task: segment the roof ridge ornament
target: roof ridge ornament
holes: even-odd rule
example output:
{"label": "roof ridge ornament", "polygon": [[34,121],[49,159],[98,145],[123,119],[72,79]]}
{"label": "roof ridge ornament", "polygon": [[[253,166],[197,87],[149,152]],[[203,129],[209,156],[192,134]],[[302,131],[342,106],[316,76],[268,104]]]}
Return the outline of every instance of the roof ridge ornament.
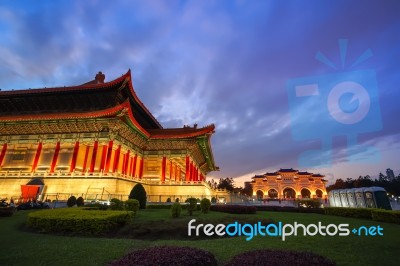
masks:
{"label": "roof ridge ornament", "polygon": [[104,74],[100,71],[96,74],[95,78],[96,84],[103,83],[104,83],[105,79],[105,74]]}

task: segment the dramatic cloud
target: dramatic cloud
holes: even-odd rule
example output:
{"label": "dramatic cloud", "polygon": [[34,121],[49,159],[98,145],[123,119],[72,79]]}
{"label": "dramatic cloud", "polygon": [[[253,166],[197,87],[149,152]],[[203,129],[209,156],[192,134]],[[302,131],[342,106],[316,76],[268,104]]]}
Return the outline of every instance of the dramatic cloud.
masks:
{"label": "dramatic cloud", "polygon": [[[360,132],[357,141],[361,144],[372,144],[380,150],[382,159],[363,168],[357,163],[347,162],[346,136],[333,134],[332,167],[303,169],[325,173],[333,178],[369,174],[374,175],[387,168],[400,169],[397,159],[400,149],[398,144],[400,128],[397,117],[400,112],[399,98],[400,66],[400,4],[396,1],[305,1],[152,1],[3,1],[0,8],[0,89],[9,89],[76,85],[90,81],[99,70],[104,71],[108,80],[116,78],[131,68],[136,92],[145,104],[165,127],[181,127],[185,124],[216,124],[216,132],[212,140],[216,163],[221,167],[221,172],[211,173],[212,177],[241,177],[276,170],[281,167],[299,167],[298,159],[302,151],[321,148],[320,140],[294,141],[292,134],[293,119],[307,120],[318,119],[325,102],[315,102],[298,105],[295,114],[291,116],[287,88],[288,80],[300,77],[320,77],[325,75],[370,69],[375,70],[383,129],[376,132]],[[338,43],[338,39],[349,39],[343,66]],[[314,58],[318,50],[338,68],[332,68]],[[374,56],[354,67],[350,67],[369,48]],[[306,130],[317,132],[330,129],[332,125],[323,124]],[[371,155],[361,153],[359,158],[367,158]]]}

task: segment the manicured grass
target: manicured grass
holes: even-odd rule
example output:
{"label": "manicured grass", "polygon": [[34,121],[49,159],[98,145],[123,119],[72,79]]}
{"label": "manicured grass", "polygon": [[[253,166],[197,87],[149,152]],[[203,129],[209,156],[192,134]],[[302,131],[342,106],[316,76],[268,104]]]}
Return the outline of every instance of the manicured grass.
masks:
{"label": "manicured grass", "polygon": [[[171,226],[178,221],[186,222],[194,218],[202,222],[207,222],[211,223],[223,220],[233,222],[237,220],[241,221],[243,216],[251,220],[261,220],[272,219],[276,222],[291,223],[297,222],[307,224],[321,222],[326,225],[331,223],[335,224],[348,223],[351,229],[354,227],[379,225],[384,228],[384,236],[356,236],[352,234],[347,237],[300,236],[287,238],[284,242],[279,237],[262,237],[258,236],[247,242],[244,237],[239,237],[203,240],[163,240],[147,241],[132,239],[120,239],[69,237],[37,234],[19,230],[20,226],[26,221],[27,212],[18,212],[12,217],[0,218],[0,265],[102,265],[125,254],[128,250],[157,245],[175,245],[196,247],[211,251],[222,265],[235,255],[246,251],[267,248],[272,248],[310,251],[327,257],[335,261],[340,265],[398,265],[398,248],[400,244],[400,225],[326,215],[298,213],[259,212],[255,215],[248,215],[244,216],[213,212],[201,214],[198,210],[193,217],[188,217],[183,209],[184,216],[176,220],[171,218],[169,210],[141,210],[137,215],[133,223],[153,223],[156,227]],[[174,239],[173,234],[170,239]]]}

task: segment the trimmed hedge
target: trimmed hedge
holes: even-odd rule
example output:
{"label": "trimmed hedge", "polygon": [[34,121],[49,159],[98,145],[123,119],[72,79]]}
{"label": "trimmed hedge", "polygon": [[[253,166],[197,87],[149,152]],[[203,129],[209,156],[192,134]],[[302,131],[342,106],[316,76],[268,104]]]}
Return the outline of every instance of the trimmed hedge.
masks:
{"label": "trimmed hedge", "polygon": [[188,247],[170,246],[157,246],[131,252],[119,259],[115,260],[108,264],[110,266],[134,266],[139,265],[143,266],[164,265],[174,265],[197,266],[216,266],[217,262],[213,254],[207,251],[201,249]]}
{"label": "trimmed hedge", "polygon": [[376,221],[380,221],[384,222],[400,224],[400,213],[399,211],[381,210],[373,210],[372,213],[372,220]]}
{"label": "trimmed hedge", "polygon": [[328,207],[323,210],[325,210],[325,214],[339,216],[356,218],[367,219],[377,221],[392,223],[400,224],[400,212],[398,211],[378,209],[368,208],[352,208],[332,207]]}
{"label": "trimmed hedge", "polygon": [[125,211],[113,211],[89,210],[81,208],[68,208],[64,209],[41,210],[29,214],[27,223],[29,227],[42,232],[74,234],[91,235],[101,235],[119,227],[125,224],[130,219],[133,217],[133,213]]}
{"label": "trimmed hedge", "polygon": [[375,209],[359,208],[350,208],[332,207],[326,207],[325,209],[324,207],[325,214],[339,216],[357,218],[368,219],[372,219],[372,211]]}
{"label": "trimmed hedge", "polygon": [[254,214],[257,212],[257,208],[255,206],[237,205],[212,205],[210,208],[211,211],[215,211],[220,212],[235,214]]}
{"label": "trimmed hedge", "polygon": [[284,266],[288,265],[305,266],[318,266],[323,265],[330,266],[337,265],[333,261],[329,259],[319,255],[309,252],[302,252],[286,250],[278,250],[267,249],[263,250],[258,250],[246,252],[235,256],[232,260],[225,264],[227,266],[251,266],[255,265],[272,266]]}
{"label": "trimmed hedge", "polygon": [[15,213],[16,209],[15,207],[1,207],[0,210],[0,217],[9,217],[11,216]]}
{"label": "trimmed hedge", "polygon": [[257,211],[267,211],[286,212],[293,212],[306,213],[310,213],[325,214],[325,213],[324,209],[320,208],[301,208],[285,206],[255,206],[257,209]]}

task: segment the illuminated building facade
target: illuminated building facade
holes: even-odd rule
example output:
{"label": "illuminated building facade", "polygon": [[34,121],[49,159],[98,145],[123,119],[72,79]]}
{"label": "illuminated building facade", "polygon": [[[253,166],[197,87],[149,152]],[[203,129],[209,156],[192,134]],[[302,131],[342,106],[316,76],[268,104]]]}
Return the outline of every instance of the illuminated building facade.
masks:
{"label": "illuminated building facade", "polygon": [[105,82],[105,75],[99,71],[94,80],[79,86],[5,91],[0,91],[0,197],[30,197],[38,195],[42,199],[62,193],[89,198],[100,195],[110,197],[117,195],[128,196],[135,183],[143,183],[151,201],[164,201],[168,198],[185,198],[189,196],[204,197],[211,197],[214,193],[206,184],[206,175],[210,172],[218,169],[215,165],[210,140],[215,128],[213,124],[202,128],[185,126],[181,128],[163,128],[139,99],[134,90],[130,71],[113,81]]}
{"label": "illuminated building facade", "polygon": [[326,198],[327,194],[325,186],[326,180],[323,179],[323,175],[306,172],[302,172],[292,169],[281,169],[276,172],[253,176],[251,184],[253,191],[253,196],[259,199],[285,199],[308,198]]}

